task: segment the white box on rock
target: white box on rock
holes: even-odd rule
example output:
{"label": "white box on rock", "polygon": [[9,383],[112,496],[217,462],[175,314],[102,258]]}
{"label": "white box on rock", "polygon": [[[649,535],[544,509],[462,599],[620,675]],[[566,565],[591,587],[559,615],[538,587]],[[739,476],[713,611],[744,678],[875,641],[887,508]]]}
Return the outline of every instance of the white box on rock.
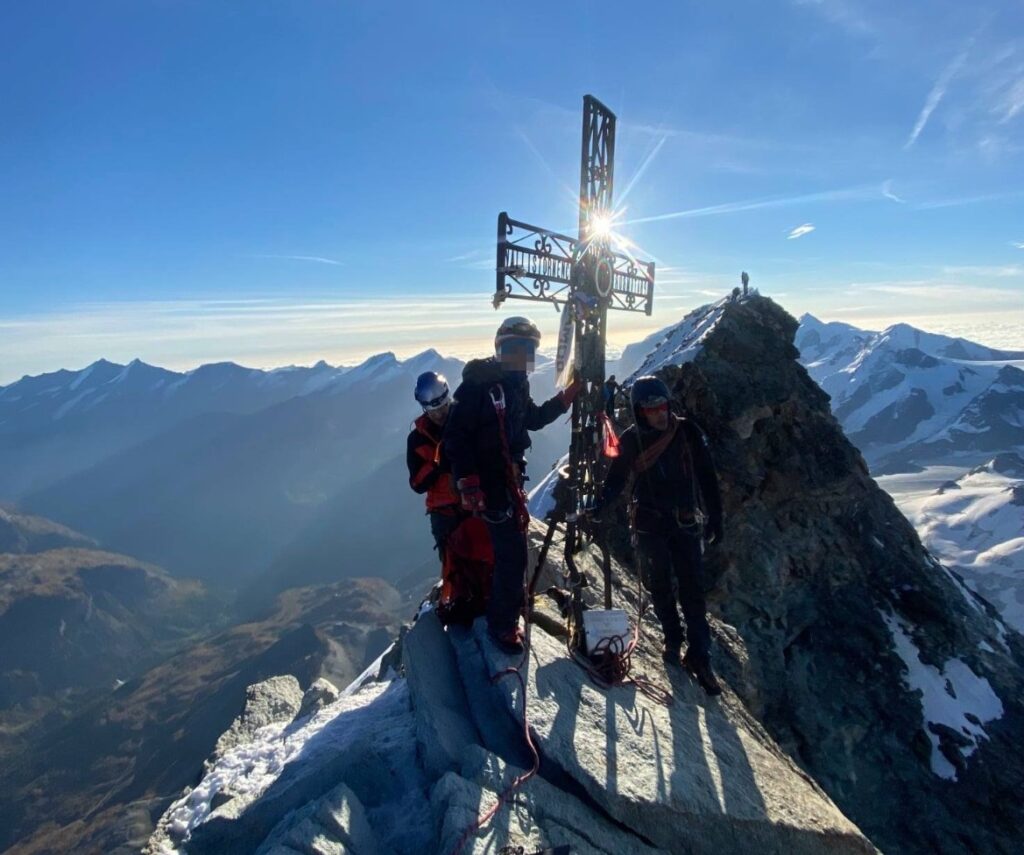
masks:
{"label": "white box on rock", "polygon": [[586,642],[587,654],[591,654],[595,646],[604,639],[616,637],[621,637],[623,646],[627,644],[631,635],[631,629],[629,620],[625,611],[620,609],[591,609],[583,612],[583,623]]}

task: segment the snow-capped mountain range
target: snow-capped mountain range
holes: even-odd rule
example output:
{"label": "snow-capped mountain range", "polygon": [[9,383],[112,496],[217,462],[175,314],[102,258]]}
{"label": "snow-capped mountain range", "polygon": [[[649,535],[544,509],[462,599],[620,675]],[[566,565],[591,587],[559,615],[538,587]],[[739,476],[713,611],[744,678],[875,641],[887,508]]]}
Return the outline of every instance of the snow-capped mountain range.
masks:
{"label": "snow-capped mountain range", "polygon": [[965,466],[975,465],[1001,451],[1024,445],[1024,352],[1001,351],[956,338],[924,332],[902,323],[876,333],[837,322],[824,323],[806,313],[801,319],[795,342],[805,367],[818,384],[831,396],[833,413],[876,473],[905,471],[924,464],[963,461]]}

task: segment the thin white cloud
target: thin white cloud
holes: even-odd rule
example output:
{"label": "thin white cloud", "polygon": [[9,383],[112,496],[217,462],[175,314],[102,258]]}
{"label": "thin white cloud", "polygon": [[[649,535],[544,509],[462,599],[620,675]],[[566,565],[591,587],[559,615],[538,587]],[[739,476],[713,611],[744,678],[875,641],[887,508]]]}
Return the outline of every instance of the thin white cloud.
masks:
{"label": "thin white cloud", "polygon": [[958,266],[943,266],[943,273],[955,276],[963,275],[968,276],[978,276],[1000,278],[1011,278],[1024,276],[1024,266],[1018,265],[986,266],[978,265],[962,265]]}
{"label": "thin white cloud", "polygon": [[1002,111],[1002,115],[999,121],[1002,125],[1011,120],[1024,109],[1024,77],[1015,81],[1006,93],[1000,106]]}
{"label": "thin white cloud", "polygon": [[994,302],[1009,301],[1019,302],[1019,288],[1002,288],[987,286],[977,286],[960,282],[929,280],[898,280],[896,281],[865,283],[850,283],[849,288],[864,292],[870,292],[908,297],[919,300],[944,301],[933,303],[937,305],[943,305],[952,311],[954,306],[963,306],[975,304],[980,300],[989,300]]}
{"label": "thin white cloud", "polygon": [[795,5],[814,9],[831,23],[839,26],[853,34],[862,36],[872,34],[875,30],[861,9],[847,0],[794,0]]}
{"label": "thin white cloud", "polygon": [[800,238],[816,230],[815,227],[812,223],[806,223],[795,228],[787,235],[787,239],[791,240]]}
{"label": "thin white cloud", "polygon": [[1019,242],[1011,241],[1011,246],[1017,249],[1024,250],[1024,241]]}
{"label": "thin white cloud", "polygon": [[252,257],[262,259],[289,260],[309,262],[339,266],[344,265],[341,261],[327,257],[303,255],[281,254],[257,254]]}
{"label": "thin white cloud", "polygon": [[893,181],[891,178],[883,182],[881,190],[883,196],[892,201],[903,204],[907,201],[895,194],[892,189]]}
{"label": "thin white cloud", "polygon": [[912,147],[928,122],[932,114],[944,97],[949,86],[964,65],[974,41],[973,36],[967,44],[946,67],[939,76],[928,95],[911,132],[903,148],[908,149]]}
{"label": "thin white cloud", "polygon": [[1024,195],[1024,191],[1012,191],[1008,192],[987,194],[917,203],[913,207],[918,210],[927,210],[998,201],[1019,198]]}
{"label": "thin white cloud", "polygon": [[877,184],[792,196],[754,199],[684,210],[658,215],[627,220],[621,225],[629,225],[673,219],[710,216],[811,203],[842,201],[865,201],[879,198],[880,193]]}

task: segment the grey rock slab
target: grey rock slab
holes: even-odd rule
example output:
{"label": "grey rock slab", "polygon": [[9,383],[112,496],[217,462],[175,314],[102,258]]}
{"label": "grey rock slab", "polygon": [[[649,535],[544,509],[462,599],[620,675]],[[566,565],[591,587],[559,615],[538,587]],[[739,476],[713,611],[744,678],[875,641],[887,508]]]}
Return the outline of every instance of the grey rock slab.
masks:
{"label": "grey rock slab", "polygon": [[297,679],[290,674],[271,678],[247,687],[245,704],[241,713],[218,739],[211,757],[206,763],[207,770],[229,750],[252,739],[257,730],[267,725],[282,721],[289,721],[295,716],[302,703],[303,693]]}
{"label": "grey rock slab", "polygon": [[[448,635],[455,654],[460,677],[469,703],[469,712],[485,747],[512,765],[530,768],[533,759],[525,744],[520,716],[510,709],[505,694],[495,691],[492,674],[516,664],[520,657],[511,657],[501,653],[486,637],[485,620],[481,617],[471,630],[459,627],[449,628]],[[492,664],[486,659],[482,650],[482,644],[490,646],[492,656],[497,657]],[[510,676],[508,683],[516,682]]]}
{"label": "grey rock slab", "polygon": [[436,777],[460,767],[464,750],[470,745],[479,744],[481,740],[469,712],[469,703],[459,673],[455,655],[446,632],[434,611],[422,613],[404,640],[402,651],[403,663],[416,723],[416,733],[422,760],[429,774]]}
{"label": "grey rock slab", "polygon": [[257,851],[255,855],[272,855],[276,850],[292,851],[310,855],[389,855],[390,850],[382,846],[370,825],[361,802],[346,784],[340,784],[324,796],[287,815],[274,829]]}
{"label": "grey rock slab", "polygon": [[[526,671],[529,722],[542,757],[568,774],[615,820],[669,852],[717,852],[744,849],[776,853],[875,852],[873,845],[804,774],[761,734],[748,728],[738,715],[732,720],[720,704],[708,701],[683,672],[675,672],[671,678],[675,700],[671,706],[655,703],[629,684],[604,691],[590,682],[585,672],[567,657],[564,646],[540,632],[534,632]],[[507,660],[478,633],[477,642],[493,674],[508,665]],[[507,681],[498,685],[509,709],[520,711],[522,702]]]}
{"label": "grey rock slab", "polygon": [[313,714],[338,699],[341,693],[339,689],[330,681],[322,677],[314,681],[302,696],[300,707],[296,715],[296,719],[301,719]]}
{"label": "grey rock slab", "polygon": [[464,855],[500,852],[502,847],[522,847],[527,852],[568,844],[573,855],[652,855],[660,851],[626,830],[619,827],[572,795],[553,786],[538,776],[529,779],[506,800],[494,817],[477,829],[472,828],[483,814],[494,806],[511,781],[523,773],[522,769],[504,764],[499,758],[478,747],[467,750],[461,773],[449,772],[438,781],[431,793],[431,802],[439,818],[440,832],[437,852],[450,854],[465,837]]}
{"label": "grey rock slab", "polygon": [[382,690],[372,702],[338,715],[305,741],[301,753],[287,763],[273,782],[264,791],[245,797],[237,797],[215,810],[210,817],[195,828],[185,847],[188,853],[250,853],[256,850],[286,815],[320,798],[341,783],[346,783],[369,810],[372,805],[400,802],[417,783],[414,724],[404,681],[396,681]]}

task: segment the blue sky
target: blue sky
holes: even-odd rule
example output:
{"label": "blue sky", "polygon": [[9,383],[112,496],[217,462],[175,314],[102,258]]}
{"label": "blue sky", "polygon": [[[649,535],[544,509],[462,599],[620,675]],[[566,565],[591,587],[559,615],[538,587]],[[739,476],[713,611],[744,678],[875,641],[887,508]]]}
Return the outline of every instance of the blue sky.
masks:
{"label": "blue sky", "polygon": [[[8,5],[0,42],[0,382],[106,357],[184,367],[219,358],[257,365],[351,361],[385,349],[406,355],[429,346],[463,356],[483,349],[498,319],[490,308],[496,213],[558,228],[574,228],[582,95],[594,93],[619,115],[616,182],[624,234],[659,264],[655,317],[613,315],[613,343],[624,344],[732,288],[741,269],[788,310],[878,328],[900,320],[998,345],[1024,347],[1024,10],[1020,3],[787,0],[733,3],[571,3],[217,2],[96,1]],[[554,310],[512,303],[554,331]]]}

